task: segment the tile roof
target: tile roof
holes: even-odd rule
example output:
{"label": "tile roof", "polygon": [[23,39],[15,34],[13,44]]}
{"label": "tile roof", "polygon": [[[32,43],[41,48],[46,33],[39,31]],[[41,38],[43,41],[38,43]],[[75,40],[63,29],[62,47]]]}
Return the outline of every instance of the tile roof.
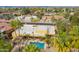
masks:
{"label": "tile roof", "polygon": [[53,16],[42,16],[42,19],[52,19]]}
{"label": "tile roof", "polygon": [[54,15],[54,19],[64,19],[64,16],[58,15]]}
{"label": "tile roof", "polygon": [[0,23],[4,23],[11,22],[9,20],[1,19],[0,18]]}
{"label": "tile roof", "polygon": [[5,23],[0,23],[0,30],[7,31],[11,30],[12,29],[13,29],[9,24]]}

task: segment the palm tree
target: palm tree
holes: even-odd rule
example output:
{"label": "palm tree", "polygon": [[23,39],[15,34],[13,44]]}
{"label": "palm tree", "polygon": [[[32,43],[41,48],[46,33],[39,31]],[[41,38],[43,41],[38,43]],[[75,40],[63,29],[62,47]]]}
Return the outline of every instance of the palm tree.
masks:
{"label": "palm tree", "polygon": [[68,29],[66,29],[66,23],[62,21],[57,21],[57,39],[54,39],[54,46],[57,47],[58,52],[59,51],[69,51],[71,47],[71,46],[68,35],[67,33]]}
{"label": "palm tree", "polygon": [[78,47],[79,43],[79,26],[72,26],[70,30],[69,28],[68,30],[69,31],[67,35],[67,30],[64,32],[65,31],[61,30],[62,26],[58,32],[58,37],[56,38],[59,38],[54,40],[56,41],[54,41],[56,44],[55,48],[57,46],[58,47],[58,51],[66,51],[64,52],[68,51],[72,51],[73,47],[75,50],[75,51],[79,50],[79,45]]}
{"label": "palm tree", "polygon": [[[19,28],[23,25],[22,24],[19,20],[14,20],[10,22],[11,26],[15,29]],[[19,29],[19,33],[20,35],[20,31]],[[16,32],[16,31],[15,30],[15,32]],[[17,34],[16,35],[17,37]]]}

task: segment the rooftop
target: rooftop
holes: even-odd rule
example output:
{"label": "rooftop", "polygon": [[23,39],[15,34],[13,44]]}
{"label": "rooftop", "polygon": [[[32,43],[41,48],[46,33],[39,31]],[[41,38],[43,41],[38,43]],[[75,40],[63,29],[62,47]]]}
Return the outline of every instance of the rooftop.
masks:
{"label": "rooftop", "polygon": [[58,15],[54,15],[54,19],[64,19],[64,16]]}
{"label": "rooftop", "polygon": [[10,22],[10,20],[2,19],[0,19],[0,23],[6,23]]}
{"label": "rooftop", "polygon": [[9,31],[9,30],[13,29],[9,24],[5,23],[0,23],[0,30],[3,31]]}
{"label": "rooftop", "polygon": [[39,23],[33,22],[23,22],[24,24],[33,25],[56,25],[53,23],[43,23],[37,22]]}

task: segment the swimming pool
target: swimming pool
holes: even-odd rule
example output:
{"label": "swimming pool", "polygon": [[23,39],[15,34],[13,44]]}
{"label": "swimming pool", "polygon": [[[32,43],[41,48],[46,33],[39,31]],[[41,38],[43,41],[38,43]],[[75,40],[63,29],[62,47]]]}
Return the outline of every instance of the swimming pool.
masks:
{"label": "swimming pool", "polygon": [[34,44],[38,47],[36,48],[44,49],[45,45],[45,43],[37,42],[30,42],[30,44]]}

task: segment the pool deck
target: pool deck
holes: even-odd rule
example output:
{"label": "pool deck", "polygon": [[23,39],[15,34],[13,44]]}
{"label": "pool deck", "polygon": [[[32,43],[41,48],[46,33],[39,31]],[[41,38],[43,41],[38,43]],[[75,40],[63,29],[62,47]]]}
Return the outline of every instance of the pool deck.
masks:
{"label": "pool deck", "polygon": [[49,47],[51,48],[45,48],[47,49],[40,51],[43,52],[57,52],[54,47]]}

